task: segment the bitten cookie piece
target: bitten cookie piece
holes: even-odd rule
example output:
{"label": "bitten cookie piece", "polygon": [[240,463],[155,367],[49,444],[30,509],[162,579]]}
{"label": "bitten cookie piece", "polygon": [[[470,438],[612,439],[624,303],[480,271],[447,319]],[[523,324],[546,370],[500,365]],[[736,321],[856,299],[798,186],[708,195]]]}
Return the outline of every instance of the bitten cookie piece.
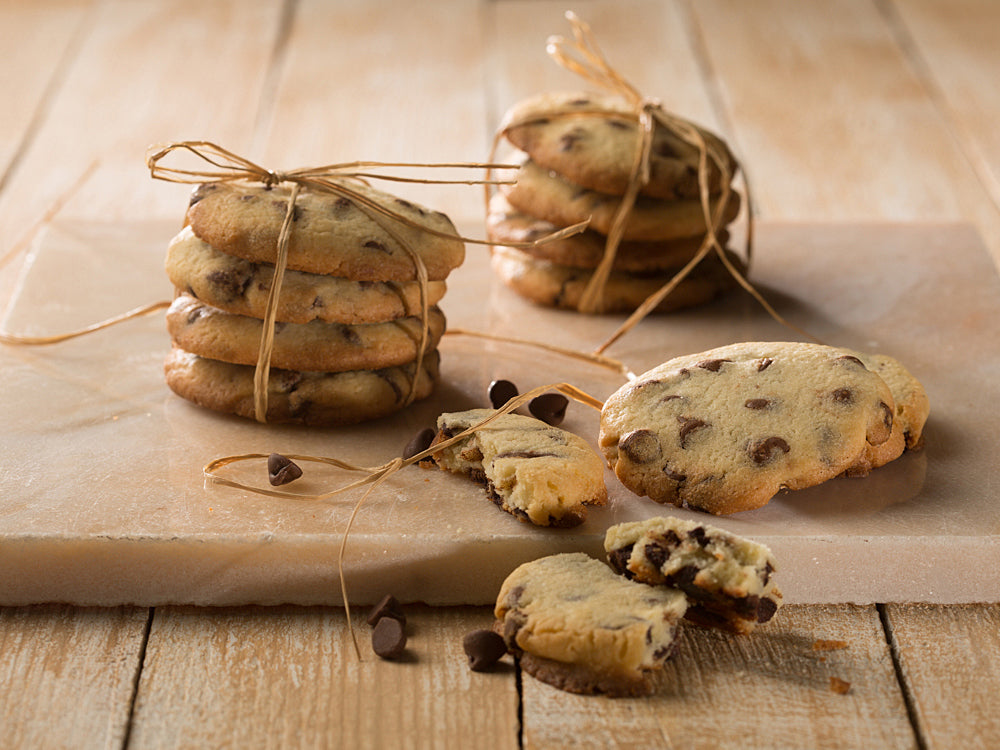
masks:
{"label": "bitten cookie piece", "polygon": [[[390,282],[358,281],[332,276],[285,270],[276,309],[277,321],[302,324],[317,320],[333,323],[353,324],[382,322],[421,314],[419,282]],[[215,307],[232,313],[259,318],[264,318],[275,269],[272,265],[256,263],[216,250],[195,235],[190,227],[185,227],[172,240],[168,248],[165,269],[174,286]],[[429,281],[427,287],[428,305],[437,304],[446,293],[446,281]]]}
{"label": "bitten cookie piece", "polygon": [[668,517],[657,517],[642,521],[614,525],[606,531],[605,546],[611,567],[629,579],[655,586],[667,586],[684,592],[690,600],[685,618],[696,624],[736,633],[749,633],[757,624],[769,621],[781,605],[782,595],[772,579],[776,564],[770,550],[765,546],[705,524]]}
{"label": "bitten cookie piece", "polygon": [[[557,173],[544,170],[529,159],[519,167],[514,185],[505,185],[501,188],[509,203],[520,211],[563,227],[589,220],[589,228],[605,235],[609,234],[621,201],[620,197],[585,189],[569,181]],[[636,201],[625,225],[623,239],[627,241],[663,241],[704,235],[707,228],[702,203],[696,199],[670,201],[641,197]],[[727,225],[736,218],[740,207],[739,193],[732,192],[723,210],[720,225]],[[711,209],[714,215],[721,198],[713,198]]]}
{"label": "bitten cookie piece", "polygon": [[[640,137],[633,106],[620,97],[574,92],[540,94],[519,102],[506,113],[502,127],[510,141],[531,156],[535,163],[564,175],[574,183],[600,192],[622,195],[627,188]],[[641,190],[641,194],[666,199],[693,199],[699,196],[698,166],[700,149],[658,125],[654,130],[649,162],[650,178]],[[698,132],[715,152],[721,155],[731,174],[736,172],[736,163],[725,143],[712,133],[699,128]],[[713,161],[708,160],[708,188],[713,194],[721,189],[721,172]]]}
{"label": "bitten cookie piece", "polygon": [[[350,187],[366,199],[405,217],[418,227],[380,216],[377,222],[349,198],[331,193],[302,190],[296,200],[288,248],[287,268],[294,270],[329,275],[360,281],[413,281],[417,279],[416,267],[411,257],[393,235],[405,240],[424,263],[430,280],[441,280],[464,261],[464,246],[448,216],[352,181]],[[257,185],[212,183],[199,186],[194,192],[187,213],[187,220],[195,235],[217,250],[258,263],[275,262],[279,234],[287,211],[291,188],[281,185],[270,188]]]}
{"label": "bitten cookie piece", "polygon": [[556,687],[575,693],[620,696],[647,695],[655,689],[655,674],[674,652],[678,626],[688,605],[683,593],[667,588],[654,588],[622,578],[601,562],[580,552],[545,557],[519,566],[508,576],[501,588],[495,608],[498,627],[510,651],[520,656],[521,666],[534,677]]}
{"label": "bitten cookie piece", "polygon": [[[604,504],[607,496],[602,461],[586,441],[574,434],[548,425],[540,420],[515,414],[503,414],[467,438],[433,454],[434,462],[444,470],[467,476],[485,485],[489,496],[499,507],[521,519],[540,526],[571,527],[581,524],[586,518],[586,506]],[[438,432],[432,446],[461,433],[495,413],[488,409],[476,409],[463,412],[442,414],[437,421]]]}
{"label": "bitten cookie piece", "polygon": [[841,474],[860,459],[869,446],[879,446],[891,437],[895,407],[889,387],[878,375],[867,368],[852,350],[795,342],[746,342],[673,359],[642,375],[613,394],[603,408],[599,443],[612,469],[628,489],[657,501],[723,514],[763,507],[780,489],[798,489],[815,485]]}

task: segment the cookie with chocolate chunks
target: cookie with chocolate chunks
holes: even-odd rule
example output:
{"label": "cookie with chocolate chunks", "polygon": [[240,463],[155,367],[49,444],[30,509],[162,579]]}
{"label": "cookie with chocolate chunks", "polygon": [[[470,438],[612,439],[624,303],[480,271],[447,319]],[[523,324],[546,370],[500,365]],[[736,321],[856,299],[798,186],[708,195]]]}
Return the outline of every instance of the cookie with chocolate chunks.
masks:
{"label": "cookie with chocolate chunks", "polygon": [[605,564],[580,552],[549,556],[523,564],[509,575],[500,589],[495,608],[496,628],[503,636],[509,651],[518,655],[521,667],[534,678],[573,693],[619,696],[649,695],[656,688],[655,676],[674,652],[680,622],[688,605],[683,593],[664,587],[655,588],[618,576]]}
{"label": "cookie with chocolate chunks", "polygon": [[779,490],[809,487],[837,476],[859,461],[868,448],[890,440],[896,407],[888,385],[850,350],[814,344],[791,342],[747,342],[675,358],[638,377],[608,398],[602,411],[599,443],[609,463],[623,484],[635,493],[657,501],[722,514],[763,507]]}
{"label": "cookie with chocolate chunks", "polygon": [[[524,99],[508,110],[501,126],[509,140],[544,168],[556,171],[575,183],[592,190],[619,195],[625,193],[640,140],[640,132],[634,107],[621,97],[581,92],[551,92]],[[650,177],[639,194],[666,199],[694,199],[699,197],[699,170],[700,148],[658,124],[654,129],[649,159]],[[726,166],[731,176],[735,174],[737,165],[725,142],[713,133],[692,124],[693,128]],[[720,192],[723,174],[713,160],[708,159],[707,186],[711,194]]]}
{"label": "cookie with chocolate chunks", "polygon": [[[340,277],[358,281],[414,281],[418,278],[415,262],[397,239],[402,239],[425,264],[429,280],[441,280],[464,261],[464,245],[448,216],[352,180],[343,184],[368,201],[405,218],[406,222],[376,213],[378,222],[369,214],[375,210],[362,208],[362,201],[340,194],[303,188],[296,199],[288,242],[288,269]],[[195,235],[217,250],[257,263],[275,263],[280,231],[288,209],[291,188],[285,184],[272,187],[239,183],[211,183],[198,186],[192,196],[186,219]]]}
{"label": "cookie with chocolate chunks", "polygon": [[[268,406],[266,418],[269,423],[285,423],[321,426],[341,426],[378,418],[397,412],[405,406],[417,368],[415,361],[405,365],[369,370],[354,370],[343,372],[325,372],[272,369],[268,381]],[[164,369],[167,384],[177,395],[207,409],[254,419],[254,366],[228,363],[200,356],[174,347],[166,358]],[[429,397],[438,378],[440,357],[436,350],[426,353],[416,379],[414,400]]]}
{"label": "cookie with chocolate chunks", "polygon": [[690,599],[685,619],[698,625],[736,633],[749,633],[760,623],[768,622],[782,605],[782,596],[774,581],[776,563],[771,552],[766,546],[706,524],[669,517],[655,517],[647,520],[614,525],[607,530],[604,545],[611,567],[626,578],[654,586],[664,586],[680,590]]}
{"label": "cookie with chocolate chunks", "polygon": [[[359,281],[333,276],[285,270],[275,311],[277,321],[302,324],[316,320],[332,323],[356,324],[384,322],[403,317],[419,316],[421,310],[420,285],[417,281]],[[188,225],[169,242],[165,265],[166,273],[175,287],[214,307],[237,314],[264,319],[275,268],[271,265],[253,262],[216,250],[195,235]],[[426,288],[429,306],[437,304],[446,292],[446,281],[429,281]]]}
{"label": "cookie with chocolate chunks", "polygon": [[[464,439],[433,454],[434,463],[443,470],[466,476],[484,485],[491,500],[500,508],[523,520],[539,526],[571,527],[581,524],[586,518],[587,506],[602,505],[606,502],[603,461],[586,441],[576,435],[533,418],[516,414],[502,414],[488,424]],[[487,409],[474,409],[469,411],[443,414],[437,420],[438,431],[434,446],[485,420],[497,412]]]}
{"label": "cookie with chocolate chunks", "polygon": [[[275,322],[271,363],[273,367],[294,370],[333,372],[401,366],[416,360],[421,338],[421,320],[415,316],[381,323],[348,325],[314,320],[306,324]],[[262,320],[226,312],[205,304],[185,293],[175,298],[166,314],[167,329],[174,344],[184,350],[201,356],[236,364],[256,365],[263,328]],[[445,317],[439,308],[431,307],[428,312],[428,349],[435,349],[446,327]]]}

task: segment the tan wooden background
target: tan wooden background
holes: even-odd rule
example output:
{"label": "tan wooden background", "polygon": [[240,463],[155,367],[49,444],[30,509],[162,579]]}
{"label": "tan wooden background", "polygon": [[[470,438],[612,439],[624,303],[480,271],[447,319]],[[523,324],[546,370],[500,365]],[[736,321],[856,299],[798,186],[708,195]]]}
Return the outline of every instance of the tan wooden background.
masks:
{"label": "tan wooden background", "polygon": [[[188,189],[150,180],[142,163],[148,144],[191,138],[209,138],[276,168],[363,158],[391,161],[483,160],[500,113],[521,96],[579,84],[544,56],[545,37],[568,31],[562,13],[571,6],[594,27],[609,58],[640,88],[676,111],[721,131],[745,161],[761,219],[812,222],[968,222],[976,227],[996,261],[1000,257],[1000,4],[990,0],[576,0],[430,0],[420,3],[383,0],[0,0],[0,303],[11,295],[25,243],[44,220],[135,221],[180,219]],[[785,747],[997,747],[1000,741],[1000,606],[985,604],[954,607],[908,605],[788,607],[773,625],[749,640],[687,630],[682,654],[670,667],[668,688],[651,700],[611,700],[574,697],[518,675],[513,666],[483,676],[465,668],[461,636],[491,620],[488,608],[420,609],[411,611],[411,658],[398,665],[352,655],[342,610],[293,608],[220,610],[180,608],[87,610],[51,605],[0,610],[0,745],[7,747]],[[431,187],[426,199],[469,227],[481,222],[479,195]]]}

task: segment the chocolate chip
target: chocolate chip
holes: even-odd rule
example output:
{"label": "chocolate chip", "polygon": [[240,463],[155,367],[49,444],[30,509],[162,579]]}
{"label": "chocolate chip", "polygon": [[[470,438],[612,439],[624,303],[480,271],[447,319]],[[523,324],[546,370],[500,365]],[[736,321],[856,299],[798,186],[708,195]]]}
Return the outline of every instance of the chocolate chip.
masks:
{"label": "chocolate chip", "polygon": [[653,153],[657,156],[664,159],[670,159],[677,158],[678,155],[675,149],[667,141],[660,141],[653,146]]}
{"label": "chocolate chip", "polygon": [[758,622],[763,623],[767,622],[773,617],[777,610],[777,604],[770,598],[764,597],[759,600],[756,616]]}
{"label": "chocolate chip", "polygon": [[205,278],[219,293],[229,300],[234,299],[244,294],[252,278],[250,274],[243,273],[230,269],[228,270],[214,270],[208,273]]}
{"label": "chocolate chip", "polygon": [[212,183],[206,183],[200,185],[194,189],[190,198],[189,206],[193,206],[204,198],[205,198],[208,193],[217,189],[219,185]]}
{"label": "chocolate chip", "polygon": [[760,372],[765,370],[773,363],[773,359],[765,357],[757,361],[757,371]]}
{"label": "chocolate chip", "polygon": [[639,429],[625,435],[619,440],[619,450],[625,454],[633,463],[642,464],[651,463],[660,458],[662,451],[659,440],[653,432],[647,429]]}
{"label": "chocolate chip", "polygon": [[682,423],[679,431],[680,445],[682,449],[686,447],[686,439],[691,433],[701,428],[709,426],[706,422],[696,418],[678,417],[678,421]]}
{"label": "chocolate chip", "polygon": [[655,543],[649,543],[644,548],[644,554],[651,564],[658,569],[664,564],[669,557],[669,551],[664,547]]}
{"label": "chocolate chip", "polygon": [[670,479],[676,482],[680,483],[686,481],[687,478],[686,475],[681,473],[674,470],[668,465],[664,465],[662,470],[665,475]]}
{"label": "chocolate chip", "polygon": [[713,372],[719,372],[721,369],[723,364],[732,361],[728,359],[712,359],[706,360],[697,363],[697,367]]}
{"label": "chocolate chip", "polygon": [[369,625],[373,626],[377,624],[382,618],[387,617],[398,620],[405,625],[406,621],[406,617],[401,606],[396,598],[391,595],[386,595],[370,610],[366,620]]}
{"label": "chocolate chip", "polygon": [[628,568],[628,563],[635,546],[631,544],[626,546],[612,551],[608,553],[608,561],[611,567],[618,573],[630,579],[634,576]]}
{"label": "chocolate chip", "polygon": [[519,395],[518,387],[509,380],[501,379],[491,381],[488,391],[488,397],[494,409],[498,409],[505,405],[509,400]]}
{"label": "chocolate chip", "polygon": [[880,406],[883,411],[883,420],[886,427],[890,432],[894,422],[894,417],[892,409],[884,402],[880,402]]}
{"label": "chocolate chip", "polygon": [[569,102],[570,106],[586,106],[590,104],[591,100],[587,98],[578,98]]}
{"label": "chocolate chip", "polygon": [[381,658],[390,660],[399,658],[405,651],[407,639],[403,623],[393,617],[383,617],[378,620],[373,629],[371,639],[373,651]]}
{"label": "chocolate chip", "polygon": [[852,403],[854,395],[852,389],[844,387],[846,388],[838,388],[832,392],[832,396],[835,402],[847,404]]}
{"label": "chocolate chip", "polygon": [[560,151],[564,152],[571,151],[576,145],[580,141],[585,137],[586,133],[582,129],[574,128],[560,137],[559,142]]}
{"label": "chocolate chip", "polygon": [[569,400],[561,394],[555,393],[545,393],[531,400],[528,407],[531,414],[542,421],[553,426],[559,425],[564,419]]}
{"label": "chocolate chip", "polygon": [[772,436],[757,442],[750,447],[749,452],[752,459],[756,464],[761,465],[766,463],[775,458],[779,452],[788,453],[790,450],[790,446],[782,437]]}
{"label": "chocolate chip", "polygon": [[412,437],[404,448],[402,458],[407,460],[429,448],[434,439],[436,432],[433,428],[425,428]]}
{"label": "chocolate chip", "polygon": [[278,453],[273,453],[269,455],[267,463],[269,479],[270,484],[274,486],[280,486],[291,482],[302,476],[302,469],[288,458]]}
{"label": "chocolate chip", "polygon": [[863,363],[859,358],[852,355],[844,355],[837,358],[837,361],[845,361],[853,363],[858,365],[863,369],[867,369]]}
{"label": "chocolate chip", "polygon": [[754,410],[762,410],[767,409],[771,406],[772,402],[771,400],[764,398],[759,398],[757,399],[750,399],[745,402],[745,407]]}
{"label": "chocolate chip", "polygon": [[696,541],[696,542],[700,547],[704,548],[709,544],[709,540],[706,534],[705,528],[700,526],[693,529],[689,532],[689,536]]}
{"label": "chocolate chip", "polygon": [[477,672],[486,671],[493,667],[507,652],[506,644],[502,636],[491,630],[481,629],[468,633],[463,640],[463,648],[468,658],[470,669]]}
{"label": "chocolate chip", "polygon": [[624,130],[629,130],[633,127],[630,122],[614,119],[609,119],[607,122],[608,126],[615,129]]}
{"label": "chocolate chip", "polygon": [[365,241],[362,246],[365,248],[371,249],[383,252],[389,254],[391,254],[387,247],[381,242],[373,239]]}
{"label": "chocolate chip", "polygon": [[529,459],[543,457],[552,457],[557,454],[551,452],[529,451],[508,451],[510,452],[497,453],[495,459],[512,458]]}

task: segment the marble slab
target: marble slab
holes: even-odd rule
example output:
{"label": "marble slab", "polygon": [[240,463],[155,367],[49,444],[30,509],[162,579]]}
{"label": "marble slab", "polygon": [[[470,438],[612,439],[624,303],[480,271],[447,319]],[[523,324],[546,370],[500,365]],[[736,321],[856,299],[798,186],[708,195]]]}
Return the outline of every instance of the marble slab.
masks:
{"label": "marble slab", "polygon": [[[215,457],[252,452],[322,455],[375,466],[399,454],[409,437],[444,411],[483,405],[490,380],[505,376],[523,389],[567,381],[603,400],[624,381],[611,372],[529,348],[453,334],[441,345],[443,381],[433,397],[396,416],[352,428],[328,430],[267,426],[204,411],[172,395],[163,382],[162,359],[169,345],[161,313],[49,347],[0,347],[0,605],[57,601],[85,605],[140,604],[339,604],[338,549],[358,492],[321,501],[278,499],[204,483],[201,467]],[[1000,437],[1000,280],[979,238],[967,225],[759,225],[752,280],[784,315],[828,343],[890,354],[900,359],[925,383],[932,405],[925,447],[861,479],[838,479],[812,489],[781,495],[757,511],[704,520],[770,544],[779,560],[780,584],[790,602],[1000,601],[1000,463],[995,456]],[[557,531],[533,528],[494,508],[479,488],[461,478],[410,466],[383,485],[360,510],[346,547],[345,574],[352,602],[367,603],[390,591],[404,602],[491,604],[505,575],[524,560],[559,551],[583,550],[598,556],[607,525],[664,513],[700,517],[632,496],[608,471],[609,503],[576,529]],[[3,319],[4,330],[36,335],[62,332],[171,295],[161,264],[173,225],[74,223],[52,226],[31,249]],[[620,316],[591,317],[538,308],[516,297],[490,275],[486,249],[470,244],[466,264],[452,275],[443,305],[452,326],[591,350],[618,326]],[[677,355],[743,340],[793,338],[741,291],[716,304],[645,321],[608,352],[640,372]],[[304,479],[288,488],[309,494],[340,487],[355,477],[309,464]],[[563,426],[596,442],[599,414],[574,403]],[[244,464],[231,473],[266,487],[263,464]]]}

